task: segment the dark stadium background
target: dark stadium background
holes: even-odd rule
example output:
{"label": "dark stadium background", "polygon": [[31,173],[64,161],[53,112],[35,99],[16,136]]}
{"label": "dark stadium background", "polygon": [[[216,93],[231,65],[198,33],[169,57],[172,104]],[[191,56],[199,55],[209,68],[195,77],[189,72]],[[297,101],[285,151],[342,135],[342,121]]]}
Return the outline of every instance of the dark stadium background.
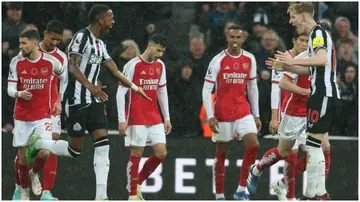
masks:
{"label": "dark stadium background", "polygon": [[[225,40],[226,28],[232,23],[240,24],[248,31],[248,38],[242,47],[254,54],[258,65],[258,79],[260,111],[263,128],[258,137],[268,134],[268,126],[271,116],[270,102],[271,74],[266,68],[264,60],[276,50],[284,50],[292,48],[293,27],[289,25],[286,10],[289,3],[269,2],[242,2],[230,3],[208,2],[197,3],[167,2],[152,3],[118,2],[100,2],[111,7],[115,16],[115,25],[109,34],[103,37],[109,52],[121,70],[126,61],[144,51],[148,37],[154,32],[163,33],[168,37],[169,44],[162,60],[166,63],[171,120],[173,125],[173,131],[168,138],[169,155],[163,167],[163,185],[157,193],[144,194],[146,199],[213,199],[211,188],[211,168],[205,166],[205,160],[213,158],[214,146],[209,139],[203,138],[201,123],[199,117],[202,104],[201,93],[204,75],[211,58],[227,45]],[[358,200],[358,75],[358,2],[322,2],[315,3],[316,19],[330,30],[337,49],[338,82],[341,93],[342,109],[331,135],[335,138],[331,140],[332,165],[327,187],[334,199]],[[34,2],[16,3],[2,2],[2,140],[2,200],[10,200],[14,186],[13,160],[17,149],[12,148],[13,108],[14,100],[7,95],[7,77],[11,58],[18,53],[18,36],[23,29],[36,28],[42,33],[47,22],[53,18],[64,23],[66,30],[63,42],[60,47],[65,52],[72,35],[87,25],[87,12],[96,2]],[[89,140],[81,159],[75,160],[59,158],[58,178],[53,193],[61,199],[92,199],[94,194],[91,145]],[[110,152],[111,168],[108,185],[110,199],[126,199],[125,187],[126,183],[125,167],[129,152],[123,148],[123,138],[111,136],[112,143]],[[117,130],[117,114],[115,96],[117,82],[105,70],[99,78],[108,85],[107,92],[110,98],[107,104],[107,109],[110,122],[110,129]],[[230,163],[226,178],[226,195],[230,196],[237,183],[239,171],[235,164],[235,160],[241,157],[244,151],[242,146],[233,143],[229,159]],[[184,180],[184,186],[196,186],[196,193],[181,193],[181,188],[176,189],[176,175],[179,171],[176,162],[182,162],[181,158],[187,158],[187,163],[192,163],[196,158],[196,165],[184,168],[184,172],[194,172],[194,180]],[[269,178],[265,178],[261,185],[257,199],[275,199],[269,192]],[[276,145],[277,141],[270,139],[260,139],[261,148],[258,159],[266,149]],[[16,27],[8,17],[8,9],[23,13]],[[338,25],[342,22],[349,23],[350,29],[341,30]],[[297,185],[297,197],[301,196],[301,179]],[[265,32],[270,29],[276,31],[278,36]],[[344,73],[351,68],[355,69],[355,74]],[[148,150],[145,156],[150,155]]]}

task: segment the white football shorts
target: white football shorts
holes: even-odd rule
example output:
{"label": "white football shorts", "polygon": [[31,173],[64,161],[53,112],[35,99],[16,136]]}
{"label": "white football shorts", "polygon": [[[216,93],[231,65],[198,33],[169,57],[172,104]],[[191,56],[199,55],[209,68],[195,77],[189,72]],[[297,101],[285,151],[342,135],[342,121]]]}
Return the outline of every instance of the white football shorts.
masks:
{"label": "white football shorts", "polygon": [[60,115],[54,116],[52,114],[51,118],[52,124],[52,133],[56,133],[60,135],[61,133],[61,119]]}
{"label": "white football shorts", "polygon": [[140,147],[144,147],[148,145],[153,145],[161,143],[162,144],[166,144],[166,136],[163,122],[159,124],[155,125],[144,126],[146,125],[131,125],[127,128],[125,140],[125,147],[134,146]]}
{"label": "white football shorts", "polygon": [[13,147],[19,147],[26,146],[30,144],[30,140],[33,134],[41,135],[39,136],[42,138],[51,140],[52,138],[52,129],[51,119],[47,118],[35,121],[26,121],[14,120],[14,125],[13,135],[14,133],[13,142]]}
{"label": "white football shorts", "polygon": [[257,134],[257,129],[254,118],[251,114],[248,115],[242,118],[232,122],[219,122],[218,125],[219,125],[218,132],[220,133],[213,133],[212,137],[212,141],[215,142],[228,142],[234,139],[234,133],[236,132],[238,136],[237,140],[238,139],[240,139],[245,135],[251,133],[253,133]]}

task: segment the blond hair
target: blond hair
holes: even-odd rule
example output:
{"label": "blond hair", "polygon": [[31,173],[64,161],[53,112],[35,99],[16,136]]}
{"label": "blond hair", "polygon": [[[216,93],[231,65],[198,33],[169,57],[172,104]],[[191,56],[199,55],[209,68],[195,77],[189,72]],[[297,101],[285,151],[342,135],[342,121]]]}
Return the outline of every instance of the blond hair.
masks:
{"label": "blond hair", "polygon": [[307,13],[311,15],[312,16],[314,16],[314,7],[312,3],[300,2],[302,3],[297,3],[290,5],[287,11],[287,13],[293,12],[297,14],[303,13]]}
{"label": "blond hair", "polygon": [[122,40],[121,45],[124,47],[133,46],[135,49],[136,56],[139,56],[141,53],[139,48],[137,44],[134,40],[128,39],[123,41]]}

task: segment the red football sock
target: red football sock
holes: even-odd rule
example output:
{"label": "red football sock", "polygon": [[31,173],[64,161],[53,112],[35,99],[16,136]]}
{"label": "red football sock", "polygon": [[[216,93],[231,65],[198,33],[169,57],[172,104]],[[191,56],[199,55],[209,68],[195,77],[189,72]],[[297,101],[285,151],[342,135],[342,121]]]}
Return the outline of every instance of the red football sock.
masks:
{"label": "red football sock", "polygon": [[15,181],[16,185],[20,185],[19,186],[21,185],[19,173],[19,154],[18,152],[15,158],[14,165]]}
{"label": "red football sock", "polygon": [[57,156],[51,153],[49,157],[45,163],[43,167],[43,190],[47,190],[48,191],[52,190],[55,180],[56,176],[57,164]]}
{"label": "red football sock", "polygon": [[330,155],[330,151],[328,152],[324,152],[325,160],[325,167],[326,165],[325,172],[325,176],[327,179],[329,172],[331,160]]}
{"label": "red football sock", "polygon": [[267,168],[278,162],[282,158],[279,153],[277,148],[273,148],[269,150],[264,154],[264,155],[260,161],[257,165],[257,170],[261,172],[262,171],[266,168]]}
{"label": "red football sock", "polygon": [[287,184],[287,197],[288,199],[295,198],[295,169],[297,157],[297,151],[296,153],[292,153],[285,159],[284,174],[285,180],[285,184]]}
{"label": "red football sock", "polygon": [[243,162],[242,160],[241,172],[239,181],[239,185],[245,187],[246,187],[247,183],[247,180],[249,172],[249,166],[255,163],[256,158],[258,150],[259,150],[259,146],[258,145],[256,146],[248,146],[246,147],[246,151],[244,155]]}
{"label": "red football sock", "polygon": [[165,160],[156,156],[153,155],[149,158],[148,158],[139,174],[138,175],[138,184],[140,185],[155,171],[158,166],[159,165]]}
{"label": "red football sock", "polygon": [[130,176],[130,180],[128,177],[128,194],[129,196],[133,196],[137,194],[138,176],[138,171],[139,163],[141,159],[141,156],[136,156],[130,155],[130,159],[128,163],[127,172],[127,176]]}
{"label": "red football sock", "polygon": [[220,194],[224,193],[224,181],[225,171],[225,167],[224,162],[225,164],[226,153],[220,152],[216,152],[215,157],[214,167],[215,180],[215,184],[216,194]]}
{"label": "red football sock", "polygon": [[[295,170],[295,179],[301,175],[306,169],[306,153],[304,153],[304,157],[303,155],[300,159],[296,161]],[[285,179],[283,178],[281,180],[285,185]]]}
{"label": "red football sock", "polygon": [[33,172],[35,173],[39,173],[40,170],[44,165],[46,161],[47,160],[45,160],[41,158],[37,155],[34,162],[32,169]]}
{"label": "red football sock", "polygon": [[23,165],[19,163],[18,166],[19,172],[19,176],[21,187],[22,188],[24,189],[28,188],[29,178],[29,168],[28,164]]}

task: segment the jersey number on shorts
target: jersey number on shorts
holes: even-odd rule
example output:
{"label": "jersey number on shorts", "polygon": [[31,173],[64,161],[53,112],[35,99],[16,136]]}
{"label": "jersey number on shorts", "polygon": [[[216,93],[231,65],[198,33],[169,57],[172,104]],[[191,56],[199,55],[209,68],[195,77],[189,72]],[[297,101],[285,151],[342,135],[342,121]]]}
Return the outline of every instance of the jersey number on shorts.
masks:
{"label": "jersey number on shorts", "polygon": [[47,131],[52,131],[51,128],[51,124],[48,122],[46,122],[45,125],[46,126],[45,129]]}
{"label": "jersey number on shorts", "polygon": [[319,112],[315,110],[309,109],[308,112],[308,120],[309,120],[313,123],[317,123],[319,119]]}

